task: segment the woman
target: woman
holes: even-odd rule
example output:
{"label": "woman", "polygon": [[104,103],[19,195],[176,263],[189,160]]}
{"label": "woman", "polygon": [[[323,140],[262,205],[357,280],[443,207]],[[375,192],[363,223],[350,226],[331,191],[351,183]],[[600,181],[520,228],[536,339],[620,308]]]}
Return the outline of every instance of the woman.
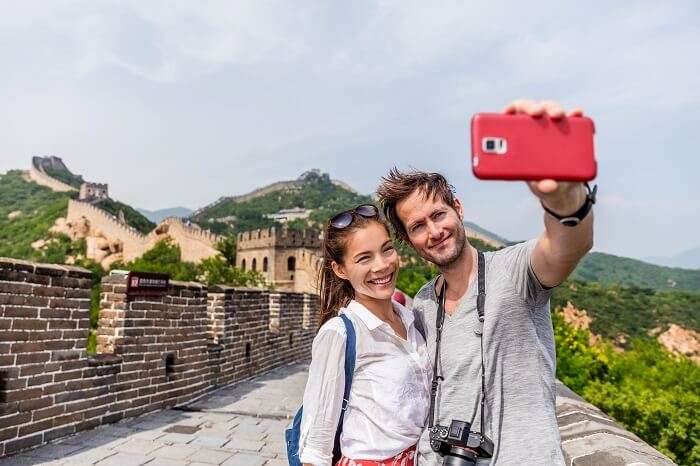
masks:
{"label": "woman", "polygon": [[356,335],[356,365],[340,440],[342,459],[336,464],[364,466],[391,465],[412,466],[415,448],[425,423],[428,408],[431,367],[424,339],[414,325],[414,314],[391,299],[399,269],[399,257],[391,239],[388,225],[381,219],[375,206],[367,204],[334,216],[325,230],[320,288],[320,327],[313,343],[309,376],[304,396],[298,457],[305,466],[330,466],[336,429],[339,421],[345,381],[344,370],[345,328],[338,314],[344,313],[352,322]]}

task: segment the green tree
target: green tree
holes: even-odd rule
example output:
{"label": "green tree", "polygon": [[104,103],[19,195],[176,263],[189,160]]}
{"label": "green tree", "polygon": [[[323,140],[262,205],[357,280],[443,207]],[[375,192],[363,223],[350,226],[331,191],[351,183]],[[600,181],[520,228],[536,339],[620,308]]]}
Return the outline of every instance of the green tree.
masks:
{"label": "green tree", "polygon": [[269,287],[261,273],[252,271],[244,271],[231,265],[223,256],[217,255],[204,260],[200,263],[197,267],[199,273],[198,277],[199,281],[212,285],[217,284],[223,284],[235,286],[260,287]]}
{"label": "green tree", "polygon": [[154,247],[147,251],[140,257],[126,264],[115,263],[112,268],[123,268],[131,271],[142,272],[162,273],[168,274],[172,280],[188,281],[193,281],[197,280],[198,272],[196,265],[189,262],[185,262],[181,260],[181,248],[168,238],[158,242]]}
{"label": "green tree", "polygon": [[565,322],[561,312],[555,310],[553,317],[557,357],[557,377],[588,401],[597,406],[640,437],[680,464],[694,465],[700,463],[700,367],[684,357],[676,357],[667,352],[656,342],[648,338],[633,338],[628,349],[621,353],[614,351],[610,343],[604,340],[589,346],[590,331],[586,330],[577,330]]}
{"label": "green tree", "polygon": [[235,267],[236,262],[237,240],[235,235],[231,236],[228,236],[223,239],[217,243],[216,248],[222,255],[228,264],[230,266]]}

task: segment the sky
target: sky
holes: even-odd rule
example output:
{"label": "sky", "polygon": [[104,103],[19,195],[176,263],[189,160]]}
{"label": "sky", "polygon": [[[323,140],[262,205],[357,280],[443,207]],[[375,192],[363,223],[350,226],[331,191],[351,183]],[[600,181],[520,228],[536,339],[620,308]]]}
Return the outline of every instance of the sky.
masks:
{"label": "sky", "polygon": [[516,240],[534,237],[543,230],[542,210],[523,182],[480,181],[472,176],[469,159],[469,118],[476,112],[497,111],[516,98],[554,99],[567,108],[580,107],[595,121],[599,189],[594,250],[633,257],[669,256],[700,245],[700,184],[695,179],[700,170],[700,7],[697,2],[356,1],[352,2],[254,0],[250,1],[0,1],[0,171],[28,168],[31,155],[60,155],[71,170],[92,181],[109,183],[111,197],[148,210],[184,205],[194,209],[226,195],[241,194],[271,182],[295,178],[308,169],[318,168],[366,193],[373,192],[381,176],[394,166],[445,173],[465,205],[466,218],[507,238]]}

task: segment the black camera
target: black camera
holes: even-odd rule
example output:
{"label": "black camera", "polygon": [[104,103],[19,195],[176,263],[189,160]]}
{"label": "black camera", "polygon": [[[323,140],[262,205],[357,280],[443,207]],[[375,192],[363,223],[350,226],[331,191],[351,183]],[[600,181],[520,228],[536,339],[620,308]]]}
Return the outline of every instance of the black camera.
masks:
{"label": "black camera", "polygon": [[429,436],[431,448],[436,452],[443,456],[443,466],[466,466],[475,465],[477,458],[491,458],[493,454],[493,442],[483,434],[470,431],[471,425],[467,422],[457,420],[453,420],[448,428],[444,426],[436,425],[430,428]]}

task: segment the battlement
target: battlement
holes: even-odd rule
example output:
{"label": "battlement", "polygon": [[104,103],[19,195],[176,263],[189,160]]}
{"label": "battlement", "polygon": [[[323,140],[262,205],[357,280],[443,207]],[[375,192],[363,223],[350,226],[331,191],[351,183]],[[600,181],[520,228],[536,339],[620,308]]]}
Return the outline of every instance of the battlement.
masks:
{"label": "battlement", "polygon": [[124,241],[135,240],[142,242],[146,242],[147,237],[136,229],[127,224],[121,222],[118,218],[93,204],[77,200],[69,200],[68,208],[67,221],[76,221],[82,216],[86,217],[94,227],[101,228],[107,237]]}
{"label": "battlement", "polygon": [[183,230],[183,232],[193,239],[200,240],[215,244],[222,240],[223,237],[212,232],[191,224],[186,223],[181,217],[167,217],[161,221],[160,225],[165,224],[175,226]]}
{"label": "battlement", "polygon": [[318,230],[308,229],[303,231],[293,230],[285,228],[280,229],[275,227],[266,228],[239,233],[237,237],[237,248],[242,251],[261,248],[308,248],[317,249],[321,247],[321,241]]}

